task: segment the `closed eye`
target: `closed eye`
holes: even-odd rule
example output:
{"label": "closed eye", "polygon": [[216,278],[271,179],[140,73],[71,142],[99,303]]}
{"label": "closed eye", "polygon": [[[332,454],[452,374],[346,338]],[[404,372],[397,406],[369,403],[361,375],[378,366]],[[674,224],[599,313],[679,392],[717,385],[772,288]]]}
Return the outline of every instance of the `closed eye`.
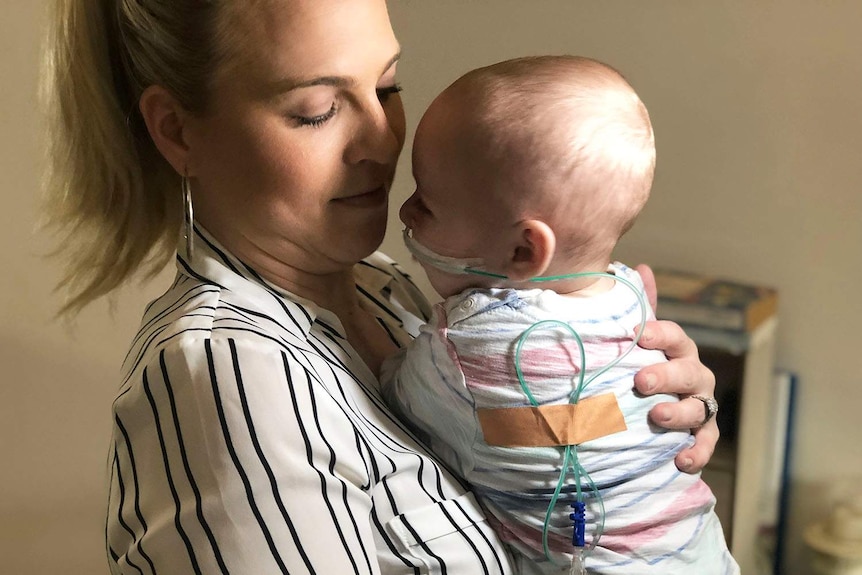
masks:
{"label": "closed eye", "polygon": [[337,111],[336,102],[335,104],[334,100],[330,108],[326,113],[316,116],[311,117],[303,116],[292,116],[300,127],[320,127],[333,117]]}

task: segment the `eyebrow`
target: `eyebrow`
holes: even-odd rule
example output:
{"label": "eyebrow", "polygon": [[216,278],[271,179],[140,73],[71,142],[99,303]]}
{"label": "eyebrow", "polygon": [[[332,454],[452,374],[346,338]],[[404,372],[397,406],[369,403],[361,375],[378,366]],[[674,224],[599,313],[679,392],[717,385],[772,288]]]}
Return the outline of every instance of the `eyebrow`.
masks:
{"label": "eyebrow", "polygon": [[[287,78],[276,81],[272,86],[271,93],[275,95],[280,95],[294,90],[317,86],[330,86],[340,88],[351,86],[355,84],[355,80],[341,76],[322,76],[304,80],[299,80],[295,78]],[[398,52],[389,60],[383,69],[384,73],[390,69],[401,57],[401,51],[399,47]]]}

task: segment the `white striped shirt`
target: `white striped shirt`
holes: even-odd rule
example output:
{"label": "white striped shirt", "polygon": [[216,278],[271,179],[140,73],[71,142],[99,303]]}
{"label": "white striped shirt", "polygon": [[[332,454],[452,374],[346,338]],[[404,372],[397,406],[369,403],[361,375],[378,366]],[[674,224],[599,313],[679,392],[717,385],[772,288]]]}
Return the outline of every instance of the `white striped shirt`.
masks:
{"label": "white striped shirt", "polygon": [[[449,573],[453,575],[512,573],[510,560],[470,492],[417,442],[382,402],[377,381],[347,340],[335,315],[269,284],[198,229],[194,260],[178,255],[178,274],[170,290],[149,305],[125,362],[123,382],[113,406],[114,423],[107,522],[107,545],[112,573],[131,574],[227,573],[265,575],[272,573],[366,574]],[[355,267],[358,296],[398,345],[405,345],[427,313],[427,303],[406,275],[387,257],[377,253]]]}

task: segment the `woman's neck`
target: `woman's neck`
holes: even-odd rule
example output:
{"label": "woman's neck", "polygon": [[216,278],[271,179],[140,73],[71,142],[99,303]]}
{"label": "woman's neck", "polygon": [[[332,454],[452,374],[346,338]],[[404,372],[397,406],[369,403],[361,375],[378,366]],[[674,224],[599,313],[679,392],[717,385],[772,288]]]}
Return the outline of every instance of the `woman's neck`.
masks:
{"label": "woman's neck", "polygon": [[360,306],[355,283],[353,265],[333,265],[331,269],[315,273],[267,256],[255,258],[244,258],[238,256],[255,269],[266,281],[299,297],[310,301],[335,315],[341,323],[348,341],[376,377],[379,375],[380,366],[385,358],[395,352],[397,348],[380,325],[376,317]]}
{"label": "woman's neck", "polygon": [[299,246],[283,246],[265,248],[230,229],[227,233],[220,234],[209,232],[234,256],[249,266],[267,282],[334,314],[340,322],[349,343],[376,377],[384,358],[398,350],[375,316],[361,307],[355,284],[354,263],[339,262],[323,254],[310,253]]}

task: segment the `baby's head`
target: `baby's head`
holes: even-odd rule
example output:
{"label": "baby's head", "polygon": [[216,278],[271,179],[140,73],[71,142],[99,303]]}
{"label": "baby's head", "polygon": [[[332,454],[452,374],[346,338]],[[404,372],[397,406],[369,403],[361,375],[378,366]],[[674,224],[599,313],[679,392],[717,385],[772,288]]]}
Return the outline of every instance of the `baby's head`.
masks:
{"label": "baby's head", "polygon": [[[508,277],[509,281],[447,273],[423,263],[433,287],[445,297],[472,286],[504,286],[526,287],[528,278],[591,271],[605,271],[617,241],[629,229],[648,198],[655,165],[654,138],[647,110],[626,80],[615,70],[591,59],[568,56],[546,56],[511,60],[471,71],[452,84],[434,100],[420,122],[414,139],[413,162],[416,191],[401,208],[401,217],[419,244],[434,252],[452,258],[481,258],[483,269]],[[569,292],[584,286],[584,279],[557,287]]]}

